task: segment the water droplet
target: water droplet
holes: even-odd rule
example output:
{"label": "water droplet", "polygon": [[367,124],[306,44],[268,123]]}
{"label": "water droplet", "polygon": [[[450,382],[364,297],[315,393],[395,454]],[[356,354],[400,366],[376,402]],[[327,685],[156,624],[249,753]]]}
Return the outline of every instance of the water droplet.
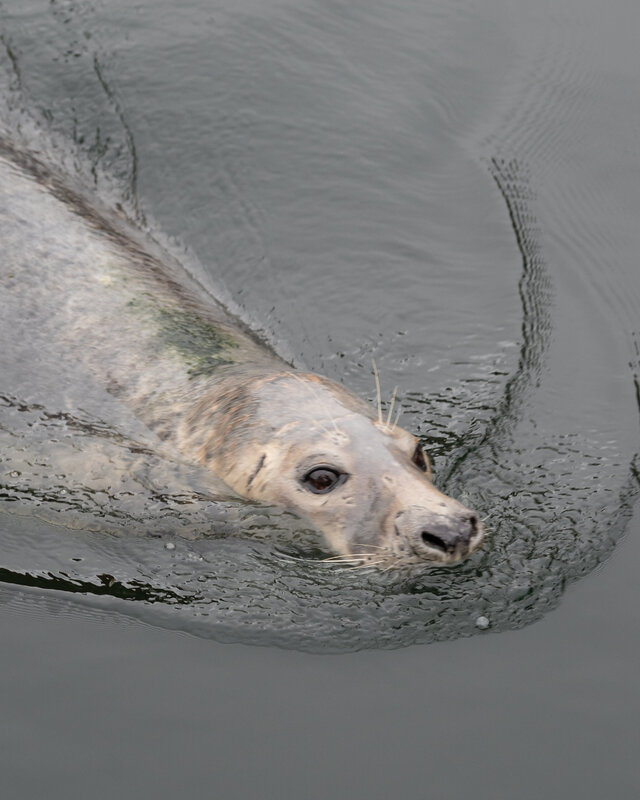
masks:
{"label": "water droplet", "polygon": [[175,550],[176,545],[172,542],[166,542],[164,546],[166,550]]}

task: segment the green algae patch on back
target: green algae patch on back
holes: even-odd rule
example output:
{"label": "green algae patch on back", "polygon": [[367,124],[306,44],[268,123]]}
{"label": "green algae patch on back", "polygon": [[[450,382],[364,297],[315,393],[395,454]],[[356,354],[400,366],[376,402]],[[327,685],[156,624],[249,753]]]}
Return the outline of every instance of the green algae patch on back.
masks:
{"label": "green algae patch on back", "polygon": [[237,361],[232,352],[239,349],[239,345],[232,335],[211,323],[204,320],[194,312],[175,309],[160,308],[157,312],[160,325],[158,335],[163,344],[177,351],[184,360],[187,367],[187,373],[190,378],[207,377],[213,375],[220,367],[233,364]]}

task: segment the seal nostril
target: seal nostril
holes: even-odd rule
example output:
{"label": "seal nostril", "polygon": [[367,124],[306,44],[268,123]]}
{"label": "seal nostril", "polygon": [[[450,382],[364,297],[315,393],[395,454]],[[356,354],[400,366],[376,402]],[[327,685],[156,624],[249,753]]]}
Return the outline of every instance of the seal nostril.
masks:
{"label": "seal nostril", "polygon": [[470,526],[471,532],[471,536],[477,535],[478,527],[478,517],[476,514],[472,514],[468,519]]}
{"label": "seal nostril", "polygon": [[437,536],[427,531],[423,531],[421,534],[422,541],[427,545],[441,550],[446,552],[450,549],[448,545],[444,540]]}

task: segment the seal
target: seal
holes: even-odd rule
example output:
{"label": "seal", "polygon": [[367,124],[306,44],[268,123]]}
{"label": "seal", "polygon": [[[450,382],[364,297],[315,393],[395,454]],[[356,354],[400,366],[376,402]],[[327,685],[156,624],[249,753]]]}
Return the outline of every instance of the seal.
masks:
{"label": "seal", "polygon": [[4,251],[0,266],[0,313],[23,311],[70,358],[77,359],[161,439],[224,481],[239,496],[291,509],[310,521],[324,535],[338,562],[386,567],[431,563],[452,564],[468,556],[481,542],[484,530],[477,514],[435,488],[430,465],[418,439],[340,385],[318,375],[296,371],[237,320],[152,239],[118,211],[106,208],[33,155],[0,138],[0,230]]}

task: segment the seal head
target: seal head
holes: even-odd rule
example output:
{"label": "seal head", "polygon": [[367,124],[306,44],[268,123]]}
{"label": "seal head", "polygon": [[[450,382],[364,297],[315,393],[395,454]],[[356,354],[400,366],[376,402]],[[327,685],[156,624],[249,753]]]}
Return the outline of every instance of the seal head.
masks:
{"label": "seal head", "polygon": [[[199,460],[219,475],[240,495],[260,501],[279,504],[300,513],[323,532],[330,547],[347,560],[384,567],[435,562],[448,565],[462,560],[479,546],[484,533],[478,515],[434,487],[429,463],[417,438],[399,427],[380,423],[369,406],[337,383],[310,373],[282,372],[239,382],[233,380],[210,401],[203,396],[187,420],[192,447],[199,441]],[[203,424],[207,433],[202,440]]]}

